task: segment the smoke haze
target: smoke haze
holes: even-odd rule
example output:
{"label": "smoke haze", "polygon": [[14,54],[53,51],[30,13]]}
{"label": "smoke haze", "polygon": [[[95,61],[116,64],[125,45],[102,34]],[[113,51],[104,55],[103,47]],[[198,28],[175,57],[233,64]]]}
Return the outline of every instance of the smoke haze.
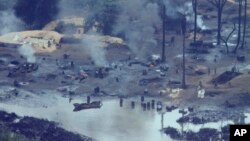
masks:
{"label": "smoke haze", "polygon": [[84,47],[84,49],[82,50],[89,52],[91,57],[95,64],[96,65],[100,67],[104,67],[107,66],[106,55],[105,57],[106,53],[106,50],[103,48],[106,46],[104,42],[102,41],[102,37],[99,35],[88,35],[83,37],[85,38],[82,40],[82,44]]}
{"label": "smoke haze", "polygon": [[124,34],[125,39],[129,48],[140,58],[138,59],[145,58],[156,46],[157,48],[157,42],[155,38],[154,39],[154,35],[156,31],[156,27],[159,27],[161,24],[161,20],[159,14],[159,8],[158,4],[154,3],[151,3],[144,0],[127,0],[120,4],[121,13],[118,18],[116,23],[114,32],[117,34]]}
{"label": "smoke haze", "polygon": [[[164,0],[164,3],[166,7],[166,15],[173,18],[179,18],[178,15],[179,17],[178,13],[180,13],[184,15],[186,15],[186,19],[188,23],[194,23],[194,14],[192,2],[190,1],[176,0],[178,1],[168,0]],[[197,18],[197,26],[201,29],[207,29],[206,25],[204,25],[204,22],[202,18],[202,15],[198,15]]]}
{"label": "smoke haze", "polygon": [[24,44],[18,48],[18,52],[27,59],[27,62],[31,63],[35,63],[36,62],[36,58],[34,54],[35,54],[35,52],[33,48],[32,49],[31,45],[27,44]]}
{"label": "smoke haze", "polygon": [[23,29],[24,24],[23,24],[22,20],[21,20],[15,15],[13,7],[14,7],[16,1],[14,0],[8,1],[10,0],[4,0],[6,1],[1,1],[0,8],[1,6],[0,13],[0,26],[1,26],[0,30],[0,34],[5,34],[11,32],[18,31],[22,29]]}

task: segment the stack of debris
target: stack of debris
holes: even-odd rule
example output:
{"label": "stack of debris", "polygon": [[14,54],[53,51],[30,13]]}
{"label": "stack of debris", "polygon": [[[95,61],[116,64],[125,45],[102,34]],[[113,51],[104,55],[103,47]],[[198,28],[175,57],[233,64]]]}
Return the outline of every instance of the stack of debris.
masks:
{"label": "stack of debris", "polygon": [[212,48],[213,46],[213,44],[211,43],[206,43],[202,41],[204,40],[198,40],[200,41],[192,42],[190,43],[190,47],[192,47],[187,49],[188,53],[194,53],[205,54],[209,53],[208,48]]}
{"label": "stack of debris", "polygon": [[212,80],[211,82],[214,84],[224,84],[228,82],[234,78],[242,74],[242,73],[234,71],[226,71],[220,75]]}
{"label": "stack of debris", "polygon": [[139,81],[139,86],[146,86],[151,83],[161,82],[162,80],[162,78],[158,77],[153,77],[151,78],[144,78],[140,80]]}
{"label": "stack of debris", "polygon": [[19,66],[14,67],[9,70],[8,77],[13,77],[28,73],[30,73],[38,70],[38,64],[32,63],[25,63],[21,64],[17,65]]}

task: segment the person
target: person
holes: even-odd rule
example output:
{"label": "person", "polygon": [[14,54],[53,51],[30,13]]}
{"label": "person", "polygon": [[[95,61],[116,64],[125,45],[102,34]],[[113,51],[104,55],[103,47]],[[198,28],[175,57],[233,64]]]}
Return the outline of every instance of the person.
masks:
{"label": "person", "polygon": [[217,55],[215,55],[214,57],[214,61],[216,64],[217,60]]}
{"label": "person", "polygon": [[199,81],[199,87],[202,88],[203,86],[201,81]]}
{"label": "person", "polygon": [[16,80],[15,79],[13,83],[15,87],[20,87],[20,85],[18,81]]}
{"label": "person", "polygon": [[170,44],[173,48],[175,45],[175,37],[173,35],[170,40]]}
{"label": "person", "polygon": [[48,47],[51,47],[51,43],[52,42],[48,41]]}
{"label": "person", "polygon": [[231,71],[232,72],[236,72],[236,67],[235,64]]}
{"label": "person", "polygon": [[214,60],[215,64],[217,61],[217,59],[215,57]]}
{"label": "person", "polygon": [[218,86],[217,82],[214,82],[214,88],[218,88]]}
{"label": "person", "polygon": [[205,94],[205,90],[202,85],[201,81],[200,81],[198,86],[197,89],[197,93],[198,93],[197,97],[200,98],[204,98]]}
{"label": "person", "polygon": [[67,54],[63,54],[63,58],[66,59],[70,58],[69,57],[69,55]]}
{"label": "person", "polygon": [[178,67],[176,70],[176,74],[180,73],[179,72]]}
{"label": "person", "polygon": [[99,88],[98,86],[94,88],[94,92],[95,94],[100,92],[100,86]]}
{"label": "person", "polygon": [[131,55],[129,55],[128,60],[131,60]]}
{"label": "person", "polygon": [[58,67],[59,64],[59,60],[57,58],[56,60],[56,64]]}
{"label": "person", "polygon": [[119,82],[119,78],[117,76],[116,78],[116,82]]}
{"label": "person", "polygon": [[19,93],[17,89],[14,89],[13,92],[14,95],[17,96],[18,96]]}
{"label": "person", "polygon": [[70,63],[71,68],[74,68],[74,62],[72,60]]}
{"label": "person", "polygon": [[103,69],[102,68],[98,68],[100,69],[96,70],[95,75],[96,78],[102,78],[100,79],[104,78]]}
{"label": "person", "polygon": [[69,99],[69,102],[70,104],[73,98],[71,96]]}

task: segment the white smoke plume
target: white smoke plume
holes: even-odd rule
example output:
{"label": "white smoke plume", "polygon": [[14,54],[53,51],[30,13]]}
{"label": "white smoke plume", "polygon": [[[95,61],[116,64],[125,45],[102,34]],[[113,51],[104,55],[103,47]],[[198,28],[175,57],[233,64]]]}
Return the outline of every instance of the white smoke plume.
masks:
{"label": "white smoke plume", "polygon": [[157,42],[154,35],[157,27],[161,26],[161,20],[159,16],[159,9],[158,4],[154,3],[147,2],[146,0],[129,0],[122,2],[120,6],[121,12],[121,13],[118,18],[117,23],[115,26],[114,31],[117,35],[119,33],[124,34],[125,38],[126,41],[129,47],[137,56],[140,59],[144,58],[149,55],[156,46],[157,48]]}
{"label": "white smoke plume", "polygon": [[202,20],[202,15],[198,15],[197,18],[197,24],[199,28],[203,30],[208,29],[208,28],[204,23],[203,18]]}
{"label": "white smoke plume", "polygon": [[90,53],[90,55],[95,64],[96,65],[100,67],[104,67],[107,66],[106,54],[106,50],[103,48],[107,45],[101,40],[103,39],[102,36],[98,35],[86,35],[82,41],[82,45],[84,46],[84,50]]}
{"label": "white smoke plume", "polygon": [[[181,9],[180,10],[183,14],[184,12],[186,16],[187,14],[187,21],[191,23],[194,23],[194,14],[192,2],[187,2],[183,5],[185,6]],[[202,18],[202,15],[197,15],[197,25],[200,29],[205,30],[203,29],[207,29],[206,25],[204,25],[204,22]]]}
{"label": "white smoke plume", "polygon": [[[89,8],[96,4],[101,2],[103,1],[97,0],[98,1],[92,0],[60,0],[59,5],[58,4],[59,11],[58,18],[61,18],[75,16],[84,17],[82,18],[87,19],[99,11],[96,9]],[[93,33],[89,32],[84,35],[81,45],[83,46],[82,50],[89,53],[91,58],[97,66],[102,67],[103,67],[107,66],[106,53],[105,47],[106,45],[103,41],[103,36],[98,34],[99,33]]]}
{"label": "white smoke plume", "polygon": [[59,12],[58,16],[59,18],[63,17],[74,16],[82,16],[84,17],[90,13],[90,9],[88,7],[89,2],[90,4],[90,0],[60,0],[59,2],[58,9],[59,7]]}
{"label": "white smoke plume", "polygon": [[5,34],[11,32],[18,31],[22,29],[23,29],[24,25],[24,22],[23,24],[22,20],[15,16],[15,15],[13,7],[14,7],[16,1],[14,0],[8,1],[10,0],[2,0],[0,6],[3,9],[0,9],[0,26],[1,26],[0,30],[0,34]]}
{"label": "white smoke plume", "polygon": [[[177,1],[169,0],[164,0],[164,3],[166,7],[166,15],[167,15],[173,18],[178,18],[178,13],[180,13],[186,15],[186,19],[188,23],[194,23],[194,14],[192,2],[191,1],[175,0]],[[203,18],[202,20],[202,15],[198,15],[197,18],[197,26],[201,29],[207,29],[207,27],[204,23]]]}
{"label": "white smoke plume", "polygon": [[7,11],[0,12],[0,23],[1,27],[0,30],[0,34],[4,34],[15,31],[19,31],[22,27],[19,25],[23,25],[22,21],[15,16],[13,11],[11,10],[10,12],[9,10]]}
{"label": "white smoke plume", "polygon": [[24,44],[18,48],[18,52],[27,59],[27,62],[31,63],[35,63],[36,61],[35,52],[33,48],[32,49],[31,45],[27,44]]}
{"label": "white smoke plume", "polygon": [[180,14],[186,15],[185,16],[188,23],[193,22],[194,14],[192,4],[192,2],[188,1],[189,2],[183,1],[183,2],[180,0],[175,1],[171,0],[164,0],[164,3],[166,7],[166,15],[170,17],[175,19],[179,18]]}

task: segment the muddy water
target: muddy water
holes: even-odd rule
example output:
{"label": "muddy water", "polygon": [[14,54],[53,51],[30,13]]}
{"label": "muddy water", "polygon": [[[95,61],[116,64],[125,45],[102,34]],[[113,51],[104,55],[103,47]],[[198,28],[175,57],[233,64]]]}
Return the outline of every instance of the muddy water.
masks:
{"label": "muddy water", "polygon": [[33,108],[24,106],[20,106],[12,104],[6,104],[0,103],[0,108],[10,112],[14,112],[21,116],[30,116],[47,119],[51,121],[55,121],[59,123],[64,128],[68,130],[76,132],[96,139],[100,141],[166,141],[173,141],[169,137],[164,134],[160,132],[161,128],[170,126],[178,129],[189,130],[197,131],[201,128],[209,127],[214,128],[218,128],[224,125],[228,124],[228,122],[213,123],[197,126],[190,124],[183,126],[179,125],[176,121],[181,116],[177,110],[170,113],[159,113],[154,110],[145,111],[137,104],[135,109],[132,109],[129,101],[124,101],[124,106],[121,108],[118,100],[107,100],[103,102],[103,107],[100,109],[95,109],[85,110],[78,112],[73,112],[73,103],[80,102],[84,101],[73,100],[70,104],[67,98],[57,97],[53,97],[54,105],[47,108]]}
{"label": "muddy water", "polygon": [[103,107],[100,109],[95,109],[85,110],[78,112],[73,112],[73,103],[80,102],[84,101],[73,100],[70,104],[68,98],[57,97],[53,97],[54,105],[47,108],[43,108],[39,107],[33,108],[30,107],[11,104],[6,104],[0,103],[0,108],[9,112],[14,112],[18,115],[23,116],[30,116],[47,119],[51,121],[55,121],[59,123],[64,128],[68,130],[92,137],[100,141],[143,141],[153,141],[151,140],[163,141],[172,140],[160,132],[161,127],[161,116],[156,112],[152,111],[148,111],[144,112],[137,104],[137,108],[131,109],[129,104],[124,103],[124,107],[119,107],[119,100],[108,100],[103,102]]}

